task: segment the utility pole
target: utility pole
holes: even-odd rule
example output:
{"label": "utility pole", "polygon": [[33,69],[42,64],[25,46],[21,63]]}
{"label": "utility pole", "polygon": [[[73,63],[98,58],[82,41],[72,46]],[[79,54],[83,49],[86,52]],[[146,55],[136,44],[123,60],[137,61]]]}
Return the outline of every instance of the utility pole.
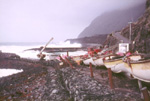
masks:
{"label": "utility pole", "polygon": [[133,22],[128,22],[130,27],[130,28],[129,32],[130,30],[129,41],[130,45],[132,40],[131,41],[131,36],[132,28],[131,30],[132,25],[131,27],[132,23]]}

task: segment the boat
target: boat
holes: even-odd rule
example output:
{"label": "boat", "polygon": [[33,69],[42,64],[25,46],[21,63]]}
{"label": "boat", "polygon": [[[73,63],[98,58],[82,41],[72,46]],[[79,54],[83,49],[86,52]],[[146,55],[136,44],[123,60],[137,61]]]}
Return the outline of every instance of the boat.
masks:
{"label": "boat", "polygon": [[133,77],[142,81],[146,82],[150,82],[150,58],[148,58],[146,59],[141,57],[141,55],[133,55],[131,56],[130,56],[126,58],[122,61],[124,61],[124,64],[126,68],[128,71],[129,72],[131,73]]}
{"label": "boat", "polygon": [[93,60],[95,64],[95,66],[103,66],[104,64],[103,60],[104,58],[108,59],[110,57],[106,57],[110,55],[110,54],[105,55],[103,54],[98,54],[98,56],[94,58],[93,59]]}
{"label": "boat", "polygon": [[86,65],[89,65],[91,62],[92,65],[96,65],[94,61],[93,60],[94,57],[90,57],[88,58],[84,60],[83,59],[83,63]]}
{"label": "boat", "polygon": [[71,58],[78,64],[79,66],[83,60],[83,58],[79,56],[75,56]]}
{"label": "boat", "polygon": [[104,57],[97,57],[95,60],[93,57],[93,59],[95,66],[100,66],[104,65],[103,58]]}
{"label": "boat", "polygon": [[97,66],[98,64],[99,59],[98,61],[99,58],[96,58],[99,56],[98,53],[101,52],[101,49],[98,49],[88,48],[88,58],[83,60],[83,62],[85,65],[89,65],[91,62],[92,65]]}
{"label": "boat", "polygon": [[115,73],[121,73],[122,72],[126,74],[124,75],[130,76],[130,73],[127,72],[129,71],[125,68],[124,63],[122,59],[125,58],[123,56],[119,56],[115,54],[107,56],[104,58],[104,64],[106,67],[107,68],[111,68],[111,70]]}

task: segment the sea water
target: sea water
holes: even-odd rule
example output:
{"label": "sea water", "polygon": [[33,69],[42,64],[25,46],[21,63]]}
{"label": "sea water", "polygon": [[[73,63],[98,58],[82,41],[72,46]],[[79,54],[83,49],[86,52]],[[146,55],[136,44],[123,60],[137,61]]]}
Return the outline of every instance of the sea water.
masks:
{"label": "sea water", "polygon": [[21,70],[13,69],[0,69],[0,78],[3,77],[4,77],[14,74],[18,73],[23,72],[22,68]]}
{"label": "sea water", "polygon": [[[0,43],[0,50],[3,52],[10,53],[14,53],[18,55],[22,58],[25,58],[38,59],[37,54],[41,53],[39,52],[41,51],[29,50],[28,49],[36,48],[40,48],[41,46],[45,46],[46,43]],[[68,47],[72,48],[77,47],[75,48],[79,47],[78,48],[82,47],[82,45],[78,43],[75,43],[71,44],[68,40],[67,42],[62,42],[49,44],[47,47],[56,48],[63,48],[61,47],[70,48]],[[80,50],[82,51],[70,52],[69,51],[69,55],[72,56],[79,55],[83,55],[87,53],[88,52],[84,51]],[[46,60],[48,60],[50,55],[55,53],[49,53],[43,52],[43,54],[46,54]],[[68,53],[64,52],[58,52],[55,54],[59,53],[61,55],[65,55]]]}
{"label": "sea water", "polygon": [[[39,52],[41,51],[29,50],[28,49],[36,48],[40,48],[41,46],[45,46],[46,43],[42,42],[44,43],[0,43],[0,51],[8,53],[14,53],[18,55],[22,58],[35,59],[40,59],[37,56],[37,54],[41,53]],[[70,42],[61,42],[57,43],[52,43],[47,46],[48,47],[54,47],[54,48],[58,47],[56,48],[60,47],[60,48],[64,47],[68,48],[69,47],[82,47],[82,45],[78,43],[71,44]],[[0,69],[0,77],[1,77],[14,74],[16,73],[23,72],[23,70],[19,71],[21,70],[4,69]],[[84,51],[80,50],[82,51],[70,52],[69,51],[69,56],[72,56],[83,55],[87,53],[88,52]],[[43,54],[46,54],[46,58],[44,59],[49,60],[51,55],[55,53],[49,53],[43,52]],[[59,55],[64,56],[68,54],[65,52],[59,52],[55,54],[61,54]],[[3,74],[1,73],[2,71],[3,73]],[[8,74],[5,73],[7,72]]]}

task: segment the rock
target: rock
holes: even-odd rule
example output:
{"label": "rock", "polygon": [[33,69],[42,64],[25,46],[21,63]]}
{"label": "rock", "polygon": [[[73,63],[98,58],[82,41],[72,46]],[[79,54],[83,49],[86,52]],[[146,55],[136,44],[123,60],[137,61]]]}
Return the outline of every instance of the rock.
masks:
{"label": "rock", "polygon": [[51,94],[54,94],[58,92],[58,90],[54,89]]}

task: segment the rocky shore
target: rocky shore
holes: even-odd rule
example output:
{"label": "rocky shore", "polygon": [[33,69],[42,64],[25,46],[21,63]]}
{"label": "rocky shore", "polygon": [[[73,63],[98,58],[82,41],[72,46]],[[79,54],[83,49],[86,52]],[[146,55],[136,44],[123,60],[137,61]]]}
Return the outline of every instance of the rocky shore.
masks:
{"label": "rocky shore", "polygon": [[93,67],[94,75],[93,79],[90,76],[90,71],[88,66],[79,66],[72,61],[73,66],[74,64],[75,69],[73,69],[69,66],[68,65],[64,66],[59,66],[59,61],[55,60],[47,61],[34,60],[21,58],[18,56],[14,54],[4,53],[0,53],[0,69],[8,68],[11,69],[23,69],[23,72],[9,76],[0,78],[0,101],[8,101],[6,100],[13,101],[28,100],[32,101],[36,100],[37,101],[111,101],[142,101],[141,97],[141,93],[138,87],[137,80],[125,77],[123,74],[113,74],[113,78],[115,89],[111,89],[109,85],[108,75],[107,70],[105,67]]}

